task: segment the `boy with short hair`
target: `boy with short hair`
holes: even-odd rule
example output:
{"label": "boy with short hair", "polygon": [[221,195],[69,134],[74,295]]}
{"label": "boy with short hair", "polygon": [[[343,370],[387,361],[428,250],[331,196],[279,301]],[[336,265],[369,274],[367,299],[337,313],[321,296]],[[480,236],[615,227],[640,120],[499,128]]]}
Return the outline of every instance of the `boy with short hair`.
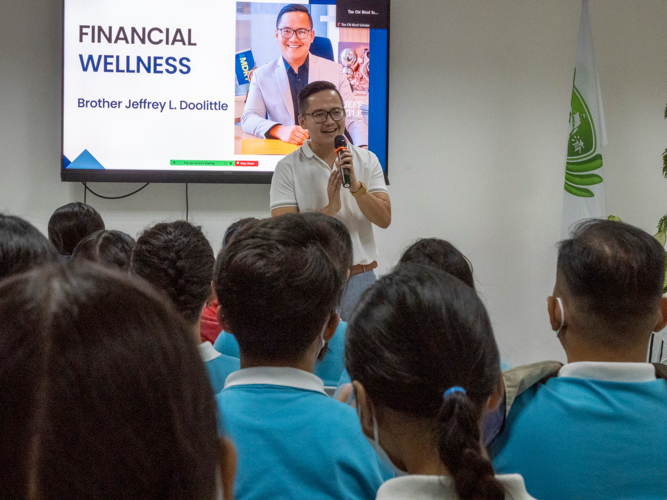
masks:
{"label": "boy with short hair", "polygon": [[363,434],[353,409],[326,396],[322,380],[313,374],[315,361],[327,341],[333,336],[339,321],[336,311],[343,285],[342,276],[318,239],[317,231],[300,214],[291,214],[280,218],[268,219],[240,230],[219,256],[214,281],[219,301],[219,319],[226,331],[233,331],[240,348],[241,370],[229,376],[224,389],[216,398],[225,418],[225,428],[237,446],[239,461],[236,496],[240,500],[271,498],[310,499],[331,498],[362,499],[373,498],[381,483],[391,475],[388,471],[380,469],[376,456]]}

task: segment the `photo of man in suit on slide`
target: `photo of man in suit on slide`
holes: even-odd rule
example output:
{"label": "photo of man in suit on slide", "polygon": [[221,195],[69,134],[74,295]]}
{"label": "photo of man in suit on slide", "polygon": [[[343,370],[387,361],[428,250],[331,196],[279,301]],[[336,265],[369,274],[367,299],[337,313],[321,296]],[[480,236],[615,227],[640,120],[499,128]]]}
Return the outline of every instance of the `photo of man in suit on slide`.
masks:
{"label": "photo of man in suit on slide", "polygon": [[[340,64],[310,53],[310,49],[315,37],[312,19],[307,7],[299,4],[290,4],[282,8],[277,17],[275,36],[280,48],[282,56],[254,70],[251,79],[246,103],[240,120],[243,131],[260,138],[277,139],[300,146],[308,139],[308,132],[300,127],[296,119],[298,115],[297,94],[310,82],[324,80],[335,84],[347,107],[356,101],[351,86]],[[364,147],[368,146],[368,127],[363,117],[357,113],[347,113],[345,125],[354,145]]]}

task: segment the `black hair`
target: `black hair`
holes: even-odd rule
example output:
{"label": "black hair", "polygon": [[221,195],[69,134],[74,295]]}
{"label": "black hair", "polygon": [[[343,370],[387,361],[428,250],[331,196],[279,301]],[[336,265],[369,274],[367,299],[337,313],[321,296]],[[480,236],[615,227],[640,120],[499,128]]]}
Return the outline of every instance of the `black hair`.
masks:
{"label": "black hair", "polygon": [[299,214],[288,214],[264,220],[241,228],[218,257],[214,280],[219,306],[237,341],[242,354],[259,360],[292,362],[300,360],[335,310],[342,292],[342,279],[333,261],[320,242],[317,231]]}
{"label": "black hair", "polygon": [[216,422],[216,405],[208,377],[186,324],[150,286],[125,273],[81,261],[65,266],[54,265],[10,278],[0,284],[0,469],[0,498],[39,498],[43,500],[74,498],[211,499],[215,496],[217,463],[220,452]]}
{"label": "black hair", "polygon": [[145,231],[138,239],[132,254],[131,271],[146,280],[169,297],[177,309],[190,324],[197,323],[203,307],[210,293],[215,259],[212,247],[200,228],[193,225],[186,221],[180,220],[169,223],[160,223]]}
{"label": "black hair", "polygon": [[571,238],[560,242],[557,268],[565,289],[576,300],[576,307],[590,318],[590,323],[599,326],[588,328],[586,334],[591,340],[619,347],[638,339],[628,338],[628,332],[634,331],[654,313],[661,299],[665,273],[665,251],[654,237],[642,230],[622,222],[603,220],[589,220],[576,225]]}
{"label": "black hair", "polygon": [[239,229],[251,223],[257,222],[259,219],[252,217],[248,217],[236,221],[229,225],[225,232],[223,236],[222,244],[222,248],[224,248]]}
{"label": "black hair", "polygon": [[44,264],[57,261],[58,254],[54,246],[31,224],[23,219],[15,216],[0,214],[0,280]]}
{"label": "black hair", "polygon": [[344,109],[344,101],[337,87],[332,83],[328,81],[314,81],[305,86],[298,94],[298,101],[299,115],[303,114],[308,109],[307,102],[310,97],[320,92],[334,90],[339,97]]}
{"label": "black hair", "polygon": [[435,267],[451,274],[459,279],[472,288],[475,288],[473,276],[472,264],[456,247],[449,242],[438,238],[424,238],[418,240],[407,249],[403,254],[398,265],[413,263],[422,264]]}
{"label": "black hair", "polygon": [[83,238],[99,230],[105,230],[105,225],[100,215],[92,206],[79,202],[74,202],[65,205],[55,210],[50,219],[48,225],[48,235],[49,239],[55,246],[59,254],[69,256],[73,253],[75,247]]}
{"label": "black hair", "polygon": [[281,19],[284,14],[292,12],[301,12],[307,14],[310,22],[310,27],[312,31],[313,25],[312,17],[310,12],[306,6],[301,4],[288,4],[281,9],[278,14],[276,22],[276,29],[278,29],[280,24]]}
{"label": "black hair", "polygon": [[[500,375],[499,353],[486,310],[473,289],[456,278],[438,269],[418,264],[405,264],[379,280],[365,292],[351,319],[346,333],[345,356],[346,366],[351,378],[364,386],[371,404],[411,416],[433,420],[440,458],[452,475],[458,495],[464,500],[504,499],[504,488],[495,478],[492,464],[483,454],[480,442],[479,422],[486,402],[496,389]],[[457,386],[463,388],[466,393],[456,392],[444,397],[445,390]]]}
{"label": "black hair", "polygon": [[300,214],[313,228],[317,232],[317,236],[324,249],[330,256],[336,265],[340,273],[343,283],[347,283],[348,273],[353,266],[353,247],[349,231],[345,225],[339,220],[333,217],[317,212],[305,212]]}
{"label": "black hair", "polygon": [[115,230],[102,230],[94,233],[81,240],[74,250],[72,257],[76,259],[80,258],[117,268],[125,271],[129,269],[132,251],[136,242],[131,236],[123,232]]}

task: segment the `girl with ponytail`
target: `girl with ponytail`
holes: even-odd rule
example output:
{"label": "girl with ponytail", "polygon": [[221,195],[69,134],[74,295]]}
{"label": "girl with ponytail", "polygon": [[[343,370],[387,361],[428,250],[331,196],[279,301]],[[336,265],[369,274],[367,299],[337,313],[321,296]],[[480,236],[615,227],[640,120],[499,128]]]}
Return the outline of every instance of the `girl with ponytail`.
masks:
{"label": "girl with ponytail", "polygon": [[528,500],[533,498],[526,492],[523,479],[519,474],[496,475],[481,442],[480,430],[483,413],[497,407],[503,395],[499,354],[486,310],[474,290],[445,272],[419,264],[406,264],[381,279],[364,294],[348,327],[345,350],[346,366],[353,382],[362,429],[379,453],[397,469],[407,474],[386,482],[377,493],[377,500],[409,499]]}

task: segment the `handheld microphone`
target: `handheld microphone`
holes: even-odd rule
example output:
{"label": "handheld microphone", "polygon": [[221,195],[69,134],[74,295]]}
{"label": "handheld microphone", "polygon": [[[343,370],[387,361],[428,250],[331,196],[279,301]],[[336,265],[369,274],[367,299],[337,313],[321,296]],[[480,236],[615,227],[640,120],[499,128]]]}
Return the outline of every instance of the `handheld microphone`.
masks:
{"label": "handheld microphone", "polygon": [[[341,162],[341,153],[343,150],[347,150],[347,142],[344,135],[339,135],[335,137],[334,144],[338,157],[338,161]],[[350,171],[347,167],[342,169],[343,178],[342,187],[349,188],[351,184],[350,175]]]}

